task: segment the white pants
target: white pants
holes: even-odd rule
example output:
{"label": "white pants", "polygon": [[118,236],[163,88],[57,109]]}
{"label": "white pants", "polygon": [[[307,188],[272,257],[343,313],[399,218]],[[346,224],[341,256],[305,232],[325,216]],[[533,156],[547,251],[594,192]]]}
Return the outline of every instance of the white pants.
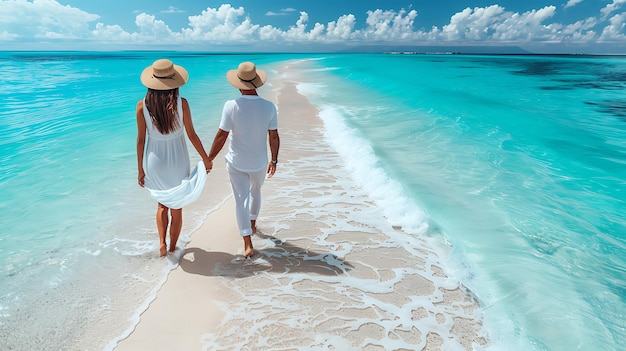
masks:
{"label": "white pants", "polygon": [[232,189],[235,201],[236,211],[236,217],[241,236],[252,235],[251,222],[249,221],[257,219],[261,205],[261,187],[264,182],[266,174],[266,169],[253,172],[245,172],[237,170],[227,162],[227,170],[229,174]]}

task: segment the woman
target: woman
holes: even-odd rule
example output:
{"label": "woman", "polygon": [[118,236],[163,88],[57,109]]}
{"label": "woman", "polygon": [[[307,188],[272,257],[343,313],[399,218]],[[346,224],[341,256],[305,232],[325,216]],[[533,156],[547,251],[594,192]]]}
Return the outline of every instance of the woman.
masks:
{"label": "woman", "polygon": [[[141,83],[148,88],[145,98],[137,102],[136,117],[138,130],[137,147],[138,182],[140,186],[147,188],[158,203],[156,218],[160,244],[160,257],[167,256],[166,236],[168,225],[170,240],[169,252],[174,252],[182,227],[182,208],[197,199],[204,188],[209,160],[201,141],[194,129],[187,100],[179,96],[179,87],[188,82],[188,73],[183,67],[173,64],[169,59],[159,59],[141,73]],[[190,161],[185,138],[185,133],[203,161],[190,173]]]}

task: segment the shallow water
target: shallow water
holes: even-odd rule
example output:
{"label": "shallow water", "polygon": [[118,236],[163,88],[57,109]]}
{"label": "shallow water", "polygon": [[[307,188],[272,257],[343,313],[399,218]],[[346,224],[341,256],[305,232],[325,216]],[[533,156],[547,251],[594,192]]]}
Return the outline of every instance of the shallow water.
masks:
{"label": "shallow water", "polygon": [[[207,55],[176,53],[67,53],[5,52],[0,55],[0,63],[7,77],[1,84],[0,125],[3,131],[0,141],[0,207],[3,211],[0,237],[0,337],[7,347],[18,349],[100,349],[129,331],[165,279],[167,272],[176,265],[182,249],[170,260],[159,259],[154,216],[156,205],[145,190],[137,187],[135,146],[136,130],[134,106],[146,93],[139,80],[139,73],[157,58],[168,57],[191,71],[191,80],[180,92],[190,100],[194,122],[205,143],[209,143],[218,125],[223,101],[236,95],[223,78],[225,70],[236,67],[241,57],[234,55]],[[191,233],[224,198],[208,198],[186,209],[181,246],[188,240]],[[190,144],[192,163],[200,161]],[[261,64],[269,60],[253,55]]]}
{"label": "shallow water", "polygon": [[614,107],[623,105],[625,62],[624,58],[439,56],[371,55],[356,62],[342,55],[316,61],[310,79],[303,78],[302,89],[321,109],[331,143],[346,157],[354,179],[373,195],[393,223],[417,234],[425,232],[440,232],[453,247],[451,265],[485,306],[485,320],[497,348],[551,350],[617,350],[624,344],[626,248],[625,190],[626,128],[621,110]]}
{"label": "shallow water", "polygon": [[[416,237],[444,238],[453,248],[446,264],[481,302],[486,325],[496,349],[525,350],[617,350],[625,344],[626,286],[626,221],[623,214],[626,197],[626,141],[624,86],[626,62],[622,57],[395,55],[206,55],[184,53],[0,53],[0,60],[5,78],[1,84],[0,115],[0,207],[3,212],[0,239],[0,337],[14,348],[65,348],[96,333],[92,345],[107,345],[130,327],[176,261],[158,259],[153,203],[146,192],[136,186],[134,105],[145,93],[138,74],[156,58],[169,57],[189,69],[190,83],[180,91],[190,101],[196,129],[207,145],[212,140],[224,100],[236,96],[222,76],[241,60],[252,60],[270,70],[286,60],[313,57],[298,75],[298,89],[320,108],[328,143],[342,155],[353,188],[370,196],[391,224]],[[206,216],[223,198],[211,198],[186,210],[183,243]],[[314,192],[323,189],[324,183],[311,185]]]}
{"label": "shallow water", "polygon": [[[224,260],[211,272],[221,277],[224,301],[218,295],[214,301],[227,315],[218,328],[206,332],[201,339],[204,350],[254,349],[343,350],[417,349],[472,350],[472,340],[477,340],[476,346],[485,345],[475,301],[462,292],[456,279],[445,275],[439,253],[446,252],[443,243],[439,238],[410,236],[391,226],[379,207],[375,206],[366,192],[356,187],[348,172],[341,165],[343,160],[324,141],[320,129],[295,136],[281,135],[281,165],[277,174],[264,185],[265,205],[259,231],[254,239],[257,256],[251,260]],[[180,266],[185,270],[204,254],[201,249],[192,249],[191,258],[184,256]],[[287,150],[298,149],[290,155]],[[478,334],[474,339],[467,335]]]}

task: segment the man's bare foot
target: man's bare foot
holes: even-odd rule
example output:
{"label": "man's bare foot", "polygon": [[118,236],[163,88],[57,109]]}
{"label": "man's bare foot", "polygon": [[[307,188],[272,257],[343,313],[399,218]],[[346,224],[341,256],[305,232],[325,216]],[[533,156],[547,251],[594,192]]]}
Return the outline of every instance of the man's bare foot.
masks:
{"label": "man's bare foot", "polygon": [[167,246],[165,244],[161,244],[163,245],[160,245],[160,257],[163,257],[167,255]]}
{"label": "man's bare foot", "polygon": [[254,251],[250,235],[243,237],[244,245],[244,257],[248,258],[252,256],[254,253]]}

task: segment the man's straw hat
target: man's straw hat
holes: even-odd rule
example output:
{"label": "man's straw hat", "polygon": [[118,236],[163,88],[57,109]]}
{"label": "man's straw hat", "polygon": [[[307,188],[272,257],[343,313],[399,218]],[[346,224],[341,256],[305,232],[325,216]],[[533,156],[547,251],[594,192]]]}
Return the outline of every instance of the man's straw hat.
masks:
{"label": "man's straw hat", "polygon": [[264,70],[257,70],[255,66],[252,62],[243,62],[239,64],[239,65],[237,70],[229,70],[226,75],[228,82],[238,89],[249,90],[257,89],[258,88],[265,84],[267,76]]}

